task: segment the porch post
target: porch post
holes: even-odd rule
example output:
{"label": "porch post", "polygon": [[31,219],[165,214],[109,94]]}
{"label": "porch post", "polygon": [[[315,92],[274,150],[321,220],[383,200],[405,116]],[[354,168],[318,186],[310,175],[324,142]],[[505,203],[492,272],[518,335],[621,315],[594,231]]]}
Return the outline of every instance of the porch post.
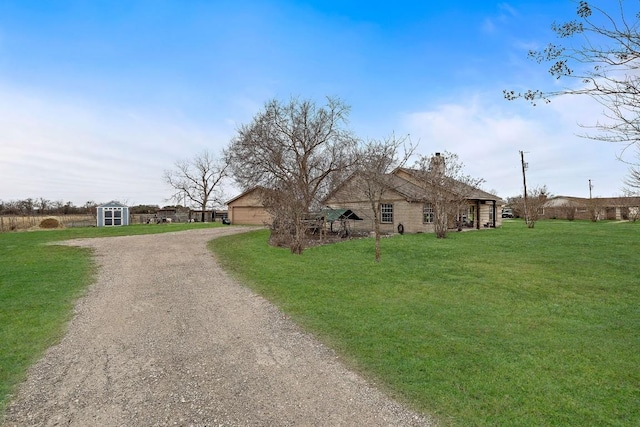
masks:
{"label": "porch post", "polygon": [[496,207],[496,201],[494,200],[492,201],[493,207],[493,228],[496,228],[496,218],[497,214]]}

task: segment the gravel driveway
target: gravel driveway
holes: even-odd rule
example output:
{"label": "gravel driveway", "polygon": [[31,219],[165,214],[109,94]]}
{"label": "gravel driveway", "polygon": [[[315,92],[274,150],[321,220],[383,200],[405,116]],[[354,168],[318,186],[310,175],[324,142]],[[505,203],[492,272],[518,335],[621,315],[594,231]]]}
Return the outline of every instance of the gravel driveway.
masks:
{"label": "gravel driveway", "polygon": [[94,249],[99,268],[97,281],[78,303],[67,333],[29,372],[28,377],[9,406],[4,421],[6,426],[167,426],[406,426],[429,425],[428,421],[389,399],[358,375],[345,368],[333,352],[299,329],[270,303],[227,276],[207,249],[205,244],[215,237],[247,230],[242,228],[224,227],[163,234],[76,240],[68,243]]}

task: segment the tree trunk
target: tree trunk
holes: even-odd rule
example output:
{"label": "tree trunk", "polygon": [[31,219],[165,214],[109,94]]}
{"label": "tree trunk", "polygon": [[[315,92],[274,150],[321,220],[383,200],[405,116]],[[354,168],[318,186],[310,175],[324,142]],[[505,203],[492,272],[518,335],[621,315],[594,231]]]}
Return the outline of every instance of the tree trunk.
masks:
{"label": "tree trunk", "polygon": [[375,242],[375,260],[376,262],[380,262],[381,256],[381,244],[380,227],[380,223],[378,217],[376,216],[374,220]]}
{"label": "tree trunk", "polygon": [[295,230],[291,240],[290,249],[293,254],[297,254],[301,255],[304,249],[304,244],[303,240],[305,234],[304,223],[300,217],[296,217],[294,221],[294,228]]}
{"label": "tree trunk", "polygon": [[436,215],[435,222],[435,232],[437,238],[446,238],[447,229],[447,225],[446,206],[444,202],[439,200],[440,201],[436,201],[435,206],[434,205]]}

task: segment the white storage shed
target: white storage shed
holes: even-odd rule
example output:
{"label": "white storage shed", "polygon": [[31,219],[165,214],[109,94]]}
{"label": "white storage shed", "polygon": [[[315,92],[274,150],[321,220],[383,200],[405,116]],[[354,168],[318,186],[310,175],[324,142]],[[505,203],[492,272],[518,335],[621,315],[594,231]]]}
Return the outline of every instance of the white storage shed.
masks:
{"label": "white storage shed", "polygon": [[97,227],[108,226],[120,226],[129,225],[129,207],[120,203],[115,201],[110,202],[97,207]]}

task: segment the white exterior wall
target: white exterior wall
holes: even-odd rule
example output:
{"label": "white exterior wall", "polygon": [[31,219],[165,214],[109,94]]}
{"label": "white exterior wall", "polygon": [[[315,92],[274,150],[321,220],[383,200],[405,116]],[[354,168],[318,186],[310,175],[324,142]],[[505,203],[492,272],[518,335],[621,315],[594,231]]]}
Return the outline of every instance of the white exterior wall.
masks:
{"label": "white exterior wall", "polygon": [[100,227],[107,226],[124,226],[129,225],[130,221],[129,208],[126,206],[113,201],[109,203],[96,207],[96,226]]}

